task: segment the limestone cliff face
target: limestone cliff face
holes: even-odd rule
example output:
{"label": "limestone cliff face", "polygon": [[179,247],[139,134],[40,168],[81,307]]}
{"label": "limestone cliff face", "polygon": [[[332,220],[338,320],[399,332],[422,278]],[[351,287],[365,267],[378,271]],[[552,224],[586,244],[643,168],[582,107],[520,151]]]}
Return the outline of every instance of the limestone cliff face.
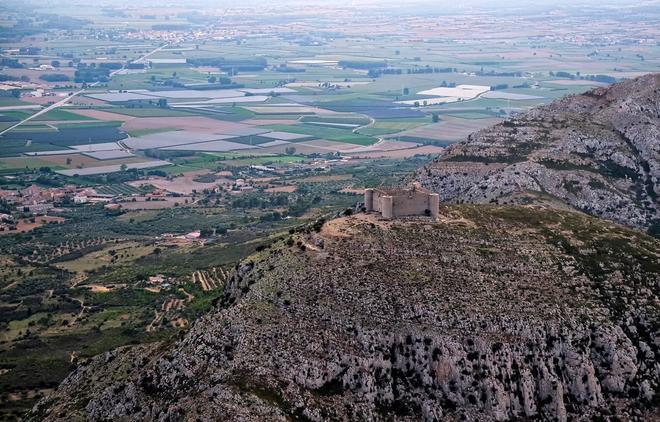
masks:
{"label": "limestone cliff face", "polygon": [[564,203],[590,214],[642,229],[660,230],[660,74],[652,74],[605,88],[597,88],[582,95],[567,97],[547,106],[540,107],[496,126],[473,134],[465,141],[448,148],[445,155],[418,172],[424,186],[440,193],[442,201],[453,203],[556,203]]}
{"label": "limestone cliff face", "polygon": [[442,207],[440,222],[422,218],[388,221],[362,215],[327,222],[320,233],[298,233],[291,242],[281,242],[236,267],[221,303],[177,342],[123,349],[97,357],[71,374],[53,395],[40,402],[29,417],[33,420],[411,420],[509,420],[519,418],[558,420],[589,420],[596,416],[642,421],[657,417],[660,304],[658,294],[660,279],[660,242],[638,232],[572,212],[526,207],[464,206]]}

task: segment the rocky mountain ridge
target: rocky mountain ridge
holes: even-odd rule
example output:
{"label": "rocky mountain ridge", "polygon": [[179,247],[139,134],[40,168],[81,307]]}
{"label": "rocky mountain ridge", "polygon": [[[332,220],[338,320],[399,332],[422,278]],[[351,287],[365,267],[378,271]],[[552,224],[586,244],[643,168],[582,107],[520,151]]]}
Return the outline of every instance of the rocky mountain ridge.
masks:
{"label": "rocky mountain ridge", "polygon": [[655,233],[660,233],[660,74],[651,74],[604,88],[596,88],[584,94],[566,97],[546,106],[536,108],[493,127],[471,134],[467,140],[449,147],[444,155],[420,171],[418,175],[424,186],[440,193],[442,202],[455,203],[540,204],[566,205],[590,214]]}
{"label": "rocky mountain ridge", "polygon": [[424,217],[387,221],[365,214],[325,222],[319,233],[312,228],[280,241],[239,265],[231,276],[221,303],[173,344],[157,344],[121,349],[98,357],[81,366],[64,381],[55,393],[38,403],[29,420],[247,420],[404,420],[509,420],[514,419],[589,420],[616,416],[624,420],[649,420],[660,415],[657,406],[660,311],[660,242],[639,232],[578,213],[540,207],[443,205],[439,222]]}

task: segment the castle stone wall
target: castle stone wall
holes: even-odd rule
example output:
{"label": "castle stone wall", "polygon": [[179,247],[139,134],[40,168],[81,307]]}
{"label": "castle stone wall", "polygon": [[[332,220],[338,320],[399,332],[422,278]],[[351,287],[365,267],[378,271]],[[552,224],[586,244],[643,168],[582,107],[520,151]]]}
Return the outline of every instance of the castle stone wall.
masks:
{"label": "castle stone wall", "polygon": [[439,217],[439,195],[420,188],[416,186],[409,189],[398,189],[389,191],[377,189],[369,189],[365,190],[365,208],[367,212],[375,212],[379,213],[385,218],[389,218],[430,214],[433,217]]}

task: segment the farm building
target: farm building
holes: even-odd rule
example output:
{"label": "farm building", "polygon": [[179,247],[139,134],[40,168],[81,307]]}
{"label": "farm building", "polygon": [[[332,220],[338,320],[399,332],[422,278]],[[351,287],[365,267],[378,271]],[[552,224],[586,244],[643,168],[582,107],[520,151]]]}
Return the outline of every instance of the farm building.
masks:
{"label": "farm building", "polygon": [[383,218],[389,219],[397,217],[410,216],[421,216],[426,215],[435,218],[439,217],[439,195],[424,188],[418,183],[414,183],[409,188],[371,189],[365,189],[365,207],[367,212],[377,212],[381,214]]}

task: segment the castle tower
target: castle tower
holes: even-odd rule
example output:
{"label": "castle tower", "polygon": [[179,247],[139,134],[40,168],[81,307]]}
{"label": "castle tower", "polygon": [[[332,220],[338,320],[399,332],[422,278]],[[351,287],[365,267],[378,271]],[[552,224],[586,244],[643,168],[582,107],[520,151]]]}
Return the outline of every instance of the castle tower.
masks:
{"label": "castle tower", "polygon": [[431,211],[431,215],[432,217],[437,219],[439,216],[440,211],[439,209],[440,203],[440,199],[439,194],[435,193],[431,193],[430,195],[429,193],[429,210]]}
{"label": "castle tower", "polygon": [[372,212],[374,209],[373,203],[374,191],[373,189],[366,189],[365,192],[365,202],[364,200],[366,212]]}
{"label": "castle tower", "polygon": [[390,219],[393,218],[393,196],[382,196],[381,199],[381,211],[382,217],[386,219]]}

